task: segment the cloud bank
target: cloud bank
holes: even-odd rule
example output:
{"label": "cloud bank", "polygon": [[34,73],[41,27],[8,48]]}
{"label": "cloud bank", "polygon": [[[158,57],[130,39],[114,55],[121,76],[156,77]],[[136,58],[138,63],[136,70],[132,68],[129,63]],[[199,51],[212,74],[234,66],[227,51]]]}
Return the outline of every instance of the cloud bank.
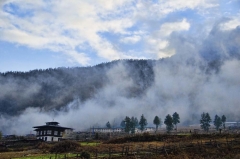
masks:
{"label": "cloud bank", "polygon": [[[220,9],[223,4],[219,4],[217,0],[200,0],[184,2],[179,0],[166,1],[162,0],[158,1],[130,0],[111,0],[106,2],[102,0],[86,1],[82,0],[62,1],[56,1],[52,0],[48,1],[40,0],[36,1],[16,0],[3,0],[0,4],[0,40],[38,50],[47,49],[67,56],[69,62],[77,63],[83,66],[96,64],[105,61],[120,59],[132,58],[137,59],[141,58],[146,59],[154,59],[171,56],[176,53],[173,49],[169,48],[169,36],[173,33],[177,32],[183,34],[192,34],[194,30],[197,30],[199,25],[203,26],[204,33],[208,34],[208,28],[212,27],[212,22],[222,18],[224,16]],[[233,19],[221,27],[225,30],[234,29],[239,23],[239,19],[236,13],[227,13],[228,17]],[[238,2],[232,1],[227,8],[230,8]],[[232,10],[239,12],[236,8]]]}

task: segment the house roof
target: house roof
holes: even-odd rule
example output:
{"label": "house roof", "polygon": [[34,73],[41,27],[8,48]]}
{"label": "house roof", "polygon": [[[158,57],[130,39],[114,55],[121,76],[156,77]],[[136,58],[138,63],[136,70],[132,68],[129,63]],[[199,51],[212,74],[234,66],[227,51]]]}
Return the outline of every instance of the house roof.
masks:
{"label": "house roof", "polygon": [[36,129],[33,131],[37,131],[39,129],[49,129],[47,128],[56,129],[63,129],[61,130],[69,129],[73,130],[73,128],[63,127],[57,124],[60,124],[57,122],[46,122],[46,125],[38,126],[36,126],[32,127]]}

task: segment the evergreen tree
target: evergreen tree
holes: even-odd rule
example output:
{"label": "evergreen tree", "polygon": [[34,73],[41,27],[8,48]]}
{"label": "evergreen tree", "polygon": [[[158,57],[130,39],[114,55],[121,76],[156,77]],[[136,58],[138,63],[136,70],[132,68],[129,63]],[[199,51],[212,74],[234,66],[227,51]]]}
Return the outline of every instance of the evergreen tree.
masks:
{"label": "evergreen tree", "polygon": [[225,126],[226,118],[224,114],[221,119],[223,126],[224,130],[225,128]]}
{"label": "evergreen tree", "polygon": [[204,113],[204,111],[201,115],[201,121],[200,119],[201,128],[205,130],[203,131],[207,131],[208,133],[209,130],[211,119],[208,113]]}
{"label": "evergreen tree", "polygon": [[106,124],[106,127],[110,129],[111,127],[111,123],[110,125],[109,120]]}
{"label": "evergreen tree", "polygon": [[153,122],[156,126],[156,132],[158,130],[158,126],[161,124],[161,119],[157,116],[156,115],[153,121]]}
{"label": "evergreen tree", "polygon": [[131,133],[134,134],[135,132],[135,128],[137,127],[138,123],[138,122],[137,118],[132,117],[131,120],[130,124],[131,128]]}
{"label": "evergreen tree", "polygon": [[174,126],[175,125],[177,131],[177,124],[180,123],[180,118],[178,113],[176,112],[172,115],[173,121]]}
{"label": "evergreen tree", "polygon": [[147,124],[147,121],[143,114],[142,115],[139,122],[140,130],[143,131]]}
{"label": "evergreen tree", "polygon": [[164,122],[165,126],[166,124],[166,129],[168,133],[173,130],[174,125],[173,124],[173,120],[172,116],[168,114],[165,119]]}
{"label": "evergreen tree", "polygon": [[127,115],[124,121],[125,123],[125,132],[128,133],[131,131],[131,120]]}
{"label": "evergreen tree", "polygon": [[214,124],[217,131],[219,130],[219,129],[222,125],[222,119],[217,115],[215,115]]}

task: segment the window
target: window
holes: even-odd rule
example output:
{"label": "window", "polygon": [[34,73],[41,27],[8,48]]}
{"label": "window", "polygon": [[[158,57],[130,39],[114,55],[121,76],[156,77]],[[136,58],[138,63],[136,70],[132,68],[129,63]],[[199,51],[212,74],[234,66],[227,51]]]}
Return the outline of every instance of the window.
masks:
{"label": "window", "polygon": [[58,131],[54,131],[54,135],[58,135]]}
{"label": "window", "polygon": [[60,132],[60,136],[63,136],[63,132]]}
{"label": "window", "polygon": [[50,135],[51,135],[51,130],[47,130],[47,134]]}

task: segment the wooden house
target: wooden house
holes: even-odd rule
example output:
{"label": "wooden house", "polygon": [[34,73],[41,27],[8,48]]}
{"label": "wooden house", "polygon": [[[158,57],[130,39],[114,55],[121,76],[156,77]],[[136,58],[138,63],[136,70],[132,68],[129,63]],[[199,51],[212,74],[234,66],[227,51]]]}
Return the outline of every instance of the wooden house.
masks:
{"label": "wooden house", "polygon": [[46,125],[39,126],[35,126],[32,128],[35,128],[36,133],[36,137],[37,139],[41,139],[45,141],[58,141],[60,140],[71,133],[73,130],[72,128],[64,127],[60,126],[58,122],[46,122]]}

